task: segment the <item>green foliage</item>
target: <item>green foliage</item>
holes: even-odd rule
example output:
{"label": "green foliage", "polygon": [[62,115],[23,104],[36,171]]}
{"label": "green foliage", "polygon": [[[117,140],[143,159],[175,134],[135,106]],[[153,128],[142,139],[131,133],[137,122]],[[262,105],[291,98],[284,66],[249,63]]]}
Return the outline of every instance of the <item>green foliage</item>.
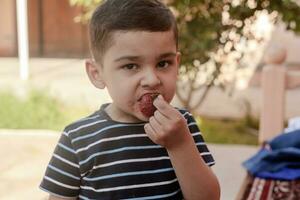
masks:
{"label": "green foliage", "polygon": [[12,93],[4,92],[0,93],[1,104],[0,109],[0,128],[23,129],[42,129],[61,130],[69,123],[77,118],[78,119],[84,112],[80,110],[75,112],[76,109],[67,108],[54,99],[41,92],[36,91],[32,91],[25,99],[22,99],[11,94]]}
{"label": "green foliage", "polygon": [[247,114],[241,121],[242,125],[243,125],[252,129],[260,130],[259,129],[259,119],[255,118],[252,116]]}
{"label": "green foliage", "polygon": [[[287,29],[299,34],[300,32],[300,20],[299,11],[300,13],[299,2],[297,5],[296,1],[292,0],[283,0],[279,1],[263,0],[253,1],[247,0],[249,1],[242,0],[238,5],[230,7],[230,14],[233,18],[243,20],[247,18],[249,18],[254,15],[254,13],[258,10],[267,10],[269,14],[270,13],[274,12],[274,11],[278,13],[278,19],[282,20],[286,25]],[[251,2],[253,3],[248,3]]]}
{"label": "green foliage", "polygon": [[69,0],[71,6],[77,6],[82,8],[82,15],[78,16],[75,17],[75,22],[80,22],[84,23],[84,24],[88,22],[92,15],[92,13],[97,5],[102,1],[100,0]]}
{"label": "green foliage", "polygon": [[257,145],[258,143],[258,139],[257,135],[253,134],[253,130],[246,126],[243,120],[236,120],[222,119],[224,120],[216,119],[203,118],[198,117],[196,120],[201,130],[203,136],[206,142],[210,143],[231,144],[236,144]]}
{"label": "green foliage", "polygon": [[[194,60],[198,60],[202,63],[204,63],[211,59],[211,54],[224,47],[229,41],[233,42],[234,39],[229,36],[221,37],[224,33],[233,32],[237,33],[240,38],[244,37],[248,38],[254,35],[244,35],[242,30],[246,27],[246,22],[252,22],[255,18],[255,14],[260,11],[265,10],[270,14],[276,12],[277,16],[275,22],[281,19],[287,26],[287,28],[297,33],[300,33],[300,7],[292,0],[277,1],[265,0],[253,1],[255,0],[242,0],[238,1],[230,0],[217,1],[213,0],[174,0],[169,2],[169,4],[176,12],[181,36],[180,41],[181,46],[180,49],[184,56],[183,57],[182,64],[188,67],[194,67],[193,62]],[[227,21],[223,19],[228,15],[229,17]],[[236,51],[233,47],[230,51]],[[215,58],[214,62],[218,62]]]}
{"label": "green foliage", "polygon": [[209,53],[217,49],[221,32],[224,28],[222,25],[222,12],[224,4],[222,1],[197,1],[189,0],[191,1],[174,0],[176,1],[171,1],[170,5],[175,11],[178,23],[179,32],[180,50],[183,54],[182,61],[183,66],[186,66],[188,69],[194,66],[193,64],[194,60],[199,60],[201,64],[208,61],[210,57]]}

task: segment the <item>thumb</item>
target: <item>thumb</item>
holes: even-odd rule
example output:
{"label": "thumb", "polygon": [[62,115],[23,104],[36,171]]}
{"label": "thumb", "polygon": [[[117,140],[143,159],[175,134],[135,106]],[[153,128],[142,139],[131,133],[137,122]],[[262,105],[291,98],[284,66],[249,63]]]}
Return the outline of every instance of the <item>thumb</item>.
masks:
{"label": "thumb", "polygon": [[165,101],[162,95],[160,95],[154,100],[153,104],[159,111],[163,113],[167,113],[168,109],[170,105]]}

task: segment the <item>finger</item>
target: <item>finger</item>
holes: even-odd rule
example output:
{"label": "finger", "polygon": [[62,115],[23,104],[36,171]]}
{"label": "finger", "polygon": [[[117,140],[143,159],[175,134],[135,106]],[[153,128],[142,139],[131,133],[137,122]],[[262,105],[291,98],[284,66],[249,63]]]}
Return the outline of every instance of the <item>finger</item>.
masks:
{"label": "finger", "polygon": [[162,124],[167,124],[170,120],[159,111],[157,109],[154,113],[153,117],[154,117],[159,124],[164,125]]}
{"label": "finger", "polygon": [[161,133],[162,129],[162,125],[154,118],[156,117],[150,117],[149,122],[150,125],[156,134],[157,134]]}
{"label": "finger", "polygon": [[144,129],[149,138],[153,141],[155,141],[156,137],[155,131],[153,129],[149,123],[148,123],[144,125]]}
{"label": "finger", "polygon": [[169,104],[163,99],[162,95],[160,95],[154,100],[153,104],[157,109],[159,111],[166,117],[169,118],[172,116],[177,114],[176,110]]}

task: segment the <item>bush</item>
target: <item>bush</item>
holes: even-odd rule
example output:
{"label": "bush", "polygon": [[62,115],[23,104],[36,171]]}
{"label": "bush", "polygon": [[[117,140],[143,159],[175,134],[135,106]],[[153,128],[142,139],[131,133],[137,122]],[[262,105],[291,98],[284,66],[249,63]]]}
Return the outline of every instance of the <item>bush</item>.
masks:
{"label": "bush", "polygon": [[8,92],[4,92],[0,93],[0,128],[13,129],[43,129],[60,130],[70,122],[75,119],[79,117],[83,112],[77,111],[79,112],[74,111],[75,109],[68,108],[53,98],[47,95],[40,91],[31,91],[25,99],[22,99],[15,96]]}
{"label": "bush", "polygon": [[257,145],[258,143],[258,139],[257,134],[253,134],[254,131],[245,125],[244,120],[244,119],[239,120],[227,119],[215,119],[203,118],[197,117],[196,120],[201,130],[203,136],[206,142],[211,143],[232,144],[236,144]]}

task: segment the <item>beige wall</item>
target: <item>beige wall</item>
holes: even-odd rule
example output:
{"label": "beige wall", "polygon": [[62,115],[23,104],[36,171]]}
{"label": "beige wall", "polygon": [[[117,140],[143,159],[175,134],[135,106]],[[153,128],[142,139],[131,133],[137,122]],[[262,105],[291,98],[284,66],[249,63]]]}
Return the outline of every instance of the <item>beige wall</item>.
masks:
{"label": "beige wall", "polygon": [[288,63],[292,63],[299,64],[300,66],[300,36],[298,36],[294,33],[291,31],[287,31],[284,29],[284,25],[283,25],[276,27],[273,33],[272,38],[270,42],[273,43],[275,43],[281,45],[287,49],[287,58],[286,62]]}
{"label": "beige wall", "polygon": [[11,56],[15,55],[16,51],[16,29],[15,25],[16,25],[15,9],[15,5],[14,0],[1,0],[0,5],[0,51],[0,55],[7,56]]}

